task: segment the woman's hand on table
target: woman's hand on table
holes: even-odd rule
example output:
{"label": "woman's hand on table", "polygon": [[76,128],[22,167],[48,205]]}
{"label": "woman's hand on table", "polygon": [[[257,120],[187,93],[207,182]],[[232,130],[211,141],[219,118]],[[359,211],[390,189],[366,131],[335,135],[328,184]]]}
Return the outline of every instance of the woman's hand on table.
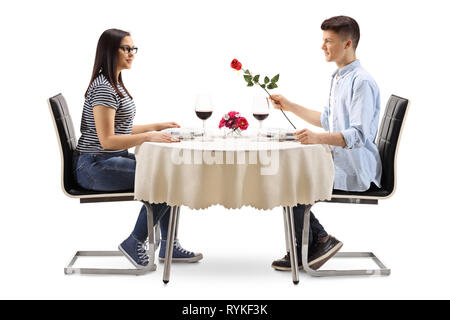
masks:
{"label": "woman's hand on table", "polygon": [[170,134],[165,132],[149,132],[147,133],[146,134],[146,142],[161,142],[166,143],[179,142],[181,141],[175,138]]}
{"label": "woman's hand on table", "polygon": [[158,123],[157,126],[156,131],[159,131],[170,128],[180,128],[180,125],[175,122],[164,122],[162,123]]}

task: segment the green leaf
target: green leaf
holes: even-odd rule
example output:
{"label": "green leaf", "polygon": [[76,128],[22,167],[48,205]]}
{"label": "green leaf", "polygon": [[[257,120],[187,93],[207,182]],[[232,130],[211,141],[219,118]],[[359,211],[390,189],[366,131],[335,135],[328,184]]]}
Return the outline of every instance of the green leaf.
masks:
{"label": "green leaf", "polygon": [[267,85],[267,89],[273,89],[274,88],[274,84],[272,83],[271,83]]}
{"label": "green leaf", "polygon": [[267,86],[265,84],[262,84],[260,85],[263,89]]}
{"label": "green leaf", "polygon": [[255,75],[257,76],[254,76],[253,80],[256,84],[257,83],[259,82],[259,79],[260,75]]}
{"label": "green leaf", "polygon": [[245,70],[244,74],[250,74],[249,70],[247,70],[249,69]]}
{"label": "green leaf", "polygon": [[278,74],[271,79],[271,83],[276,83],[279,79],[279,74]]}
{"label": "green leaf", "polygon": [[264,79],[264,83],[266,84],[270,82],[270,79],[266,76]]}
{"label": "green leaf", "polygon": [[251,82],[252,80],[252,76],[248,75],[244,75],[244,79],[248,82]]}
{"label": "green leaf", "polygon": [[274,88],[278,88],[277,84],[276,83],[272,83],[272,87]]}
{"label": "green leaf", "polygon": [[248,85],[246,86],[250,87],[254,85],[252,82],[248,82]]}

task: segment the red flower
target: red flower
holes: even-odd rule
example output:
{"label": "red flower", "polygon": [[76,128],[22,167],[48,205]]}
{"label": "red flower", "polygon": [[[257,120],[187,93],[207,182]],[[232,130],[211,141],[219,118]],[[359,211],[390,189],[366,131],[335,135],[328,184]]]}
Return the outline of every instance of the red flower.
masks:
{"label": "red flower", "polygon": [[231,67],[234,69],[239,71],[240,69],[241,71],[242,65],[237,59],[233,59],[231,63]]}
{"label": "red flower", "polygon": [[247,129],[249,125],[246,119],[247,118],[241,117],[241,116],[239,112],[235,111],[231,111],[224,115],[224,117],[220,120],[219,127],[219,128],[226,127],[233,130],[245,130]]}
{"label": "red flower", "polygon": [[239,112],[234,111],[230,111],[228,114],[229,117],[231,118],[235,118],[238,113],[239,115]]}
{"label": "red flower", "polygon": [[237,122],[238,128],[242,130],[246,130],[247,129],[249,124],[248,125],[248,121],[243,117],[241,117],[237,119]]}
{"label": "red flower", "polygon": [[227,120],[225,126],[231,129],[234,129],[236,126],[236,119],[232,118],[232,119]]}

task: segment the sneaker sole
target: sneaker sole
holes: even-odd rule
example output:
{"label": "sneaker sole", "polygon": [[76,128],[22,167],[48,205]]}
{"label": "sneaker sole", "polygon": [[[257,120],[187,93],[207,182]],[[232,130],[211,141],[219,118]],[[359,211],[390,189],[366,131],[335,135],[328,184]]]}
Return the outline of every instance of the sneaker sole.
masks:
{"label": "sneaker sole", "polygon": [[143,269],[147,267],[147,266],[140,265],[135,262],[121,246],[120,244],[118,247],[118,248],[121,253],[138,269]]}
{"label": "sneaker sole", "polygon": [[[293,269],[290,267],[284,267],[276,266],[272,265],[272,268],[276,269],[274,270],[283,271],[290,271]],[[298,268],[298,270],[303,270],[303,266],[301,265],[299,265]]]}
{"label": "sneaker sole", "polygon": [[[311,269],[316,270],[318,269],[324,264],[331,258],[342,248],[343,244],[342,242],[339,242],[336,246],[325,254],[318,258],[314,260],[309,262],[308,264]],[[273,268],[280,271],[290,271],[293,269],[290,267],[284,267],[276,266],[272,265]],[[298,270],[303,270],[303,266],[299,264]]]}
{"label": "sneaker sole", "polygon": [[[172,262],[189,263],[197,262],[198,261],[204,258],[202,254],[198,254],[191,258],[172,258]],[[164,258],[159,257],[159,261],[161,262],[165,262],[166,259]]]}
{"label": "sneaker sole", "polygon": [[343,244],[344,243],[340,242],[329,251],[325,254],[314,260],[310,262],[309,263],[310,268],[314,270],[317,270],[331,258],[342,248]]}

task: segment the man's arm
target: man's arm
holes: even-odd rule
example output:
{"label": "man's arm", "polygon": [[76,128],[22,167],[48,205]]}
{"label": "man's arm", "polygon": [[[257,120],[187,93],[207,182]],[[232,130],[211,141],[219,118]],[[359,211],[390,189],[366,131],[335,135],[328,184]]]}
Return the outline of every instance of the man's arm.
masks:
{"label": "man's arm", "polygon": [[321,119],[321,113],[317,111],[310,109],[294,103],[290,106],[290,111],[292,112],[307,122],[318,127],[322,128]]}
{"label": "man's arm", "polygon": [[313,132],[308,129],[304,129],[294,133],[299,141],[303,144],[326,144],[335,146],[346,147],[346,142],[342,133],[339,132],[335,133],[319,133]]}
{"label": "man's arm", "polygon": [[[305,144],[326,144],[343,147],[348,149],[364,147],[370,133],[370,125],[375,111],[376,99],[374,94],[375,90],[367,80],[356,81],[354,85],[352,103],[349,107],[349,127],[341,132],[333,133],[316,133],[306,129],[294,133],[301,142]],[[326,126],[326,119],[323,119]]]}
{"label": "man's arm", "polygon": [[278,94],[273,94],[275,95],[271,95],[271,101],[275,109],[289,111],[295,114],[307,122],[314,125],[318,127],[322,127],[321,118],[321,113],[317,111],[310,109],[294,103],[290,101],[283,96]]}
{"label": "man's arm", "polygon": [[354,82],[353,91],[354,91],[351,104],[349,107],[349,127],[341,132],[346,142],[346,148],[350,149],[363,147],[369,137],[370,133],[371,122],[374,117],[376,106],[376,93],[377,89],[367,80],[359,80]]}

